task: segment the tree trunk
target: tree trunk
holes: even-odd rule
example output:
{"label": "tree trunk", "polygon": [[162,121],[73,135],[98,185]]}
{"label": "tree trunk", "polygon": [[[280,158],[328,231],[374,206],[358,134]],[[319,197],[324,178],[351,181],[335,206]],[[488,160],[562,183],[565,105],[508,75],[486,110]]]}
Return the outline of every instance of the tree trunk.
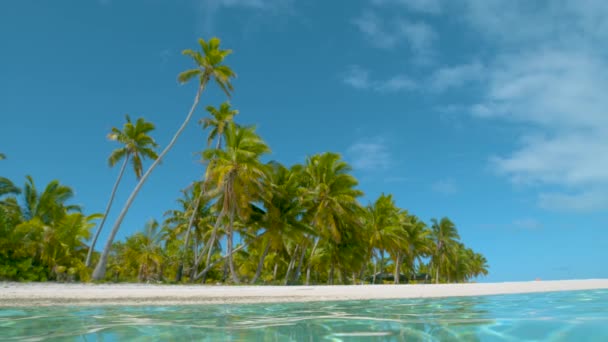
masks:
{"label": "tree trunk", "polygon": [[207,255],[206,259],[205,266],[209,265],[211,258],[216,237],[218,228],[220,223],[224,216],[224,211],[222,210],[219,214],[216,220],[212,234],[208,243],[206,247],[207,249]]}
{"label": "tree trunk", "polygon": [[436,268],[436,278],[435,280],[436,284],[439,284],[439,265],[437,265]]}
{"label": "tree trunk", "polygon": [[295,264],[295,261],[298,249],[299,249],[300,245],[299,244],[295,246],[295,247],[292,255],[286,272],[284,281],[284,285],[288,285],[289,279],[289,277],[293,268]]}
{"label": "tree trunk", "polygon": [[396,254],[395,263],[394,280],[394,284],[399,284],[400,282],[400,267],[401,255],[399,251]]}
{"label": "tree trunk", "polygon": [[376,284],[376,280],[377,270],[378,261],[377,260],[374,264],[374,269],[372,279],[372,284]]}
{"label": "tree trunk", "polygon": [[227,232],[227,247],[228,261],[230,272],[232,279],[238,285],[240,281],[234,267],[233,258],[233,226],[235,211],[234,204],[231,210],[229,224],[229,228]]}
{"label": "tree trunk", "polygon": [[278,269],[278,263],[275,262],[273,273],[273,282],[277,281],[276,280],[277,273]]}
{"label": "tree trunk", "polygon": [[306,248],[303,247],[302,249],[300,258],[296,272],[293,279],[297,281],[300,278],[303,261],[305,257],[306,252]]}
{"label": "tree trunk", "polygon": [[106,208],[101,222],[97,230],[89,248],[86,259],[85,263],[86,267],[90,267],[91,263],[92,254],[93,254],[96,243],[105,223],[113,202],[117,190],[127,166],[130,155],[131,154],[127,153],[125,159],[121,168],[117,179],[114,185]]}
{"label": "tree trunk", "polygon": [[109,236],[104,249],[91,278],[94,280],[102,280],[105,276],[108,258],[114,239],[119,229],[121,224],[134,200],[145,182],[152,172],[160,163],[164,157],[175,144],[178,138],[182,133],[191,119],[198,104],[202,93],[206,84],[206,80],[203,80],[198,88],[193,104],[186,118],[175,134],[172,139],[166,147],[152,164],[142,177],[127,200],[125,205],[118,217]]}
{"label": "tree trunk", "polygon": [[328,285],[333,285],[334,283],[334,279],[333,281],[334,275],[334,263],[333,258],[330,262],[330,268],[328,278]]}
{"label": "tree trunk", "polygon": [[[222,256],[219,260],[214,261],[213,263],[206,265],[205,269],[203,269],[200,273],[196,274],[195,279],[199,279],[203,278],[206,279],[206,275],[212,267],[213,267],[228,257],[228,255],[224,255],[226,256]],[[247,247],[250,244],[244,244],[232,250],[232,253],[235,253]]]}
{"label": "tree trunk", "polygon": [[[192,229],[194,221],[198,212],[199,205],[202,198],[205,192],[208,177],[207,176],[212,160],[207,164],[207,168],[205,172],[205,176],[201,185],[199,196],[197,198],[193,208],[194,209],[189,219],[183,250],[183,254],[178,267],[175,281],[177,282],[181,281],[183,269],[183,267],[187,253],[186,252],[188,247],[189,241],[190,233]],[[221,135],[219,135],[217,144],[215,149],[220,149],[221,145]],[[197,259],[196,254],[195,255],[195,264]]]}
{"label": "tree trunk", "polygon": [[306,276],[306,281],[305,285],[309,285],[310,283],[311,264],[316,250],[319,242],[319,239],[317,238],[314,245],[308,262]]}
{"label": "tree trunk", "polygon": [[254,276],[250,283],[253,284],[257,281],[261,274],[264,263],[265,258],[267,255],[270,249],[270,237],[269,239],[266,243],[262,256],[261,256]]}
{"label": "tree trunk", "polygon": [[189,243],[191,230],[195,219],[198,212],[198,208],[202,197],[204,192],[203,185],[201,185],[201,190],[195,201],[194,205],[192,208],[192,213],[189,219],[188,226],[187,225],[186,235],[182,251],[182,255],[180,259],[176,275],[175,281],[180,282],[182,278],[182,274]]}
{"label": "tree trunk", "polygon": [[380,260],[379,271],[381,275],[383,274],[384,266],[384,250],[382,249],[380,249]]}

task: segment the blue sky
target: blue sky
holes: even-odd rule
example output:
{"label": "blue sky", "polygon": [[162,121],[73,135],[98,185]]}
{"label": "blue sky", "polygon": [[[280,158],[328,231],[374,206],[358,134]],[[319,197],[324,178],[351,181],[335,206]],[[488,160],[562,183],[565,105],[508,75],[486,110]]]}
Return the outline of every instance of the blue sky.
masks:
{"label": "blue sky", "polygon": [[[189,110],[196,88],[177,84],[176,75],[192,65],[180,52],[186,48],[196,48],[197,37],[220,36],[224,47],[235,50],[226,62],[238,73],[232,105],[240,111],[238,122],[255,125],[274,151],[270,157],[286,164],[302,162],[307,155],[325,151],[339,151],[353,165],[367,204],[382,192],[393,193],[399,205],[427,221],[447,215],[455,222],[465,243],[488,257],[491,268],[487,281],[608,277],[608,235],[606,215],[608,208],[608,95],[608,64],[604,44],[608,36],[608,3],[601,0],[515,1],[481,0],[371,0],[341,1],[265,0],[167,0],[129,1],[107,0],[55,1],[9,0],[0,2],[0,123],[0,150],[9,157],[0,163],[0,173],[22,185],[25,174],[31,174],[40,188],[54,178],[76,189],[76,200],[89,212],[102,212],[118,170],[107,167],[107,157],[115,146],[105,138],[112,126],[121,126],[127,113],[156,123],[155,139],[164,147]],[[162,212],[175,207],[180,190],[199,177],[203,169],[197,154],[205,145],[206,134],[194,121],[144,188],[124,222],[119,239],[141,228],[149,218],[162,219]],[[196,120],[204,116],[204,105],[220,105],[225,97],[214,87],[205,93]],[[120,189],[110,224],[135,183],[130,174]]]}

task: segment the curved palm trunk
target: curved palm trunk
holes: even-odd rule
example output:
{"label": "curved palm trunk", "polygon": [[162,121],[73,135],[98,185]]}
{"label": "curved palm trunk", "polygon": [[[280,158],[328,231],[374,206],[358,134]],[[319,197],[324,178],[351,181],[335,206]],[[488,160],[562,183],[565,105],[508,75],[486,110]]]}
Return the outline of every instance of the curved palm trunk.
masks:
{"label": "curved palm trunk", "polygon": [[318,238],[317,238],[314,245],[308,262],[306,274],[306,280],[305,285],[309,285],[310,283],[311,267],[312,259],[316,250],[320,239]]}
{"label": "curved palm trunk", "polygon": [[227,232],[227,245],[228,263],[232,279],[237,285],[240,281],[234,267],[233,256],[233,227],[235,211],[234,205],[230,214],[229,228]]}
{"label": "curved palm trunk", "polygon": [[[177,282],[181,281],[183,272],[183,268],[187,254],[186,252],[188,248],[189,240],[190,235],[197,212],[198,214],[198,209],[201,200],[205,192],[207,181],[206,175],[204,181],[201,186],[201,190],[199,195],[196,200],[193,211],[190,217],[186,233],[186,236],[183,248],[183,254],[178,267],[175,280]],[[220,134],[216,145],[216,149],[220,149],[221,145],[221,136]],[[207,163],[207,169],[205,175],[208,173],[211,163]],[[195,256],[195,260],[197,259]]]}
{"label": "curved palm trunk", "polygon": [[290,276],[294,266],[295,266],[295,262],[300,245],[298,243],[295,247],[289,262],[287,270],[285,275],[284,284],[282,285],[288,285]]}
{"label": "curved palm trunk", "polygon": [[[207,276],[205,275],[216,265],[228,257],[230,255],[225,255],[220,258],[212,263],[207,265],[206,266],[200,273],[196,274],[195,279],[200,279]],[[245,243],[238,247],[233,250],[232,253],[233,254],[245,248],[251,243],[257,239],[258,238],[255,239],[249,243]]]}
{"label": "curved palm trunk", "polygon": [[203,188],[198,196],[193,207],[193,212],[190,217],[189,220],[182,252],[182,256],[177,269],[175,281],[180,282],[182,278],[184,264],[187,253],[190,237],[191,232],[194,220],[195,220],[203,193]]}
{"label": "curved palm trunk", "polygon": [[301,271],[306,252],[306,248],[302,248],[300,258],[298,265],[298,266],[294,275],[294,280],[297,281],[299,280],[301,273]]}
{"label": "curved palm trunk", "polygon": [[264,263],[265,258],[267,255],[270,249],[270,238],[266,243],[263,254],[261,256],[254,276],[250,283],[253,284],[258,280],[261,274]]}
{"label": "curved palm trunk", "polygon": [[400,269],[401,255],[399,251],[396,254],[395,264],[394,277],[394,284],[399,284],[400,280]]}
{"label": "curved palm trunk", "polygon": [[86,267],[90,267],[92,255],[97,241],[105,223],[113,202],[117,190],[127,166],[130,155],[131,154],[127,153],[125,159],[121,168],[117,179],[114,185],[106,208],[101,222],[90,245],[85,263]]}
{"label": "curved palm trunk", "polygon": [[163,158],[175,144],[178,138],[182,133],[191,119],[198,104],[202,93],[207,82],[202,82],[198,89],[192,106],[186,118],[175,134],[172,139],[166,147],[152,164],[142,177],[131,194],[117,219],[113,227],[104,249],[95,269],[92,276],[93,280],[102,280],[105,276],[108,258],[112,244],[120,226],[135,198],[152,171],[159,165]]}

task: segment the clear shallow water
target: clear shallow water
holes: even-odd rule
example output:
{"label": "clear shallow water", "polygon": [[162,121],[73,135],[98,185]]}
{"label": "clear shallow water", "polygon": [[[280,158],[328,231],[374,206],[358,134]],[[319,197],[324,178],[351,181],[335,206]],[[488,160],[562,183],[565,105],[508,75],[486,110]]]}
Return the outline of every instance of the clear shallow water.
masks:
{"label": "clear shallow water", "polygon": [[5,341],[184,341],[188,340],[209,341],[392,341],[585,341],[608,341],[608,290],[597,290],[535,294],[433,299],[296,303],[284,304],[209,305],[125,307],[114,306],[96,307],[78,307],[0,308],[0,340]]}

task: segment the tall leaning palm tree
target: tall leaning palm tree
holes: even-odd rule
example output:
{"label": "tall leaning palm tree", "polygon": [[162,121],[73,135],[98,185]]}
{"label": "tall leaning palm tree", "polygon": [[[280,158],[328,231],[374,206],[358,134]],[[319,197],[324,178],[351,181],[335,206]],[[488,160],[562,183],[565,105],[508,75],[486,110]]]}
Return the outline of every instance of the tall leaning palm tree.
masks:
{"label": "tall leaning palm tree", "polygon": [[174,145],[190,121],[199,102],[201,96],[209,81],[214,80],[217,84],[225,93],[229,98],[233,88],[230,80],[236,76],[229,67],[223,64],[224,60],[233,51],[220,49],[220,40],[217,38],[211,38],[208,43],[204,39],[199,39],[199,45],[203,51],[184,50],[183,54],[192,58],[195,63],[196,67],[178,74],[178,81],[183,84],[195,78],[198,78],[198,86],[194,101],[190,110],[184,121],[168,144],[155,161],[144,174],[132,192],[116,221],[109,236],[102,254],[93,274],[93,280],[101,280],[105,275],[107,261],[114,238],[118,231],[122,222],[135,198],[143,185],[151,173]]}
{"label": "tall leaning palm tree", "polygon": [[[202,119],[198,122],[203,124],[203,129],[211,128],[207,141],[207,147],[211,147],[213,140],[217,138],[216,149],[220,149],[222,145],[222,137],[226,128],[233,120],[234,116],[238,114],[237,110],[232,109],[229,102],[225,102],[221,104],[219,109],[209,105],[206,109],[211,115],[211,117]],[[190,233],[197,214],[200,210],[193,210],[189,219],[184,243],[182,253],[176,274],[176,282],[181,281],[183,271],[184,261],[188,247],[190,238]],[[200,185],[196,199],[193,203],[193,208],[199,208],[202,199],[206,190],[207,178],[207,174],[213,161],[212,159],[207,165],[207,169],[204,176],[203,184]]]}
{"label": "tall leaning palm tree", "polygon": [[125,123],[122,130],[114,127],[108,135],[108,139],[123,144],[123,146],[111,152],[108,162],[110,167],[115,166],[120,160],[124,159],[118,176],[114,185],[101,222],[97,229],[88,251],[85,264],[89,268],[92,256],[96,243],[105,223],[110,210],[117,190],[130,159],[135,173],[137,180],[141,178],[143,167],[142,160],[146,158],[156,160],[158,156],[154,149],[157,145],[153,138],[148,135],[156,127],[151,123],[146,121],[140,117],[134,124],[127,114]]}

